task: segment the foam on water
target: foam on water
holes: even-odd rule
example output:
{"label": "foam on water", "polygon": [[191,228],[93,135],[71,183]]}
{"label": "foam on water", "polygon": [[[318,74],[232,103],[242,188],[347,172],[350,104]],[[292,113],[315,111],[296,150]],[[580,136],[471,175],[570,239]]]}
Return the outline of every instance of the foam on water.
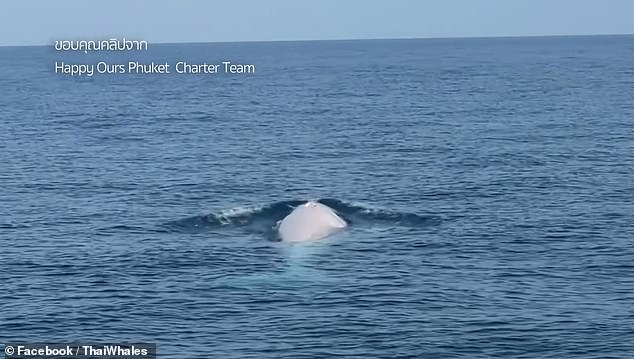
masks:
{"label": "foam on water", "polygon": [[[165,223],[162,227],[170,231],[187,232],[202,232],[227,227],[242,228],[250,232],[264,235],[266,239],[277,240],[276,228],[280,220],[287,216],[295,207],[306,202],[306,200],[288,200],[273,203],[268,205],[252,206],[241,206],[209,214],[189,217]],[[349,203],[335,199],[325,198],[318,201],[333,209],[351,226],[389,226],[420,227],[439,224],[442,218],[436,215],[399,212]]]}

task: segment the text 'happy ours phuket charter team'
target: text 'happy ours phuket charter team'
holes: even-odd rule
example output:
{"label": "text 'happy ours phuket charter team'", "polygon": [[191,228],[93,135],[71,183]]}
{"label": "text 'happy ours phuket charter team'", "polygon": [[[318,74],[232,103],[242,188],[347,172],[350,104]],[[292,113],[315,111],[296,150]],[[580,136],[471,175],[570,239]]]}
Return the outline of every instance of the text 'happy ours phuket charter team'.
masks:
{"label": "text 'happy ours phuket charter team'", "polygon": [[102,61],[95,64],[88,64],[68,63],[61,61],[55,63],[55,73],[60,74],[74,76],[85,76],[89,77],[95,74],[168,74],[172,73],[185,74],[255,74],[256,69],[254,64],[240,64],[229,61],[223,61],[219,63],[189,63],[185,61],[179,61],[172,65],[166,62],[157,62],[143,63],[135,61],[131,61],[127,63],[109,63]]}

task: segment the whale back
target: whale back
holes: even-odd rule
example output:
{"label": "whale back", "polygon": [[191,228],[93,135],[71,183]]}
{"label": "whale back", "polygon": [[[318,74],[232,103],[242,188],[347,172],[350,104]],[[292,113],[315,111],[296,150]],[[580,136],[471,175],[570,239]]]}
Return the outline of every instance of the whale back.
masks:
{"label": "whale back", "polygon": [[285,241],[307,241],[324,238],[346,227],[347,223],[336,214],[334,210],[327,206],[318,202],[310,201],[296,207],[292,212],[281,221],[278,228],[278,232],[281,239]]}

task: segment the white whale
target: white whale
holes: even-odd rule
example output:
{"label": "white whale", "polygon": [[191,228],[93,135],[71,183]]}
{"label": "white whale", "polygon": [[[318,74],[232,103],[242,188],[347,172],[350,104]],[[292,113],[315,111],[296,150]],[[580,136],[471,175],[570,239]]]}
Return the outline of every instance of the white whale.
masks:
{"label": "white whale", "polygon": [[323,238],[335,233],[347,227],[347,223],[336,214],[334,210],[327,206],[315,201],[308,201],[308,202],[298,206],[278,224],[278,234],[283,241],[296,242],[309,241]]}

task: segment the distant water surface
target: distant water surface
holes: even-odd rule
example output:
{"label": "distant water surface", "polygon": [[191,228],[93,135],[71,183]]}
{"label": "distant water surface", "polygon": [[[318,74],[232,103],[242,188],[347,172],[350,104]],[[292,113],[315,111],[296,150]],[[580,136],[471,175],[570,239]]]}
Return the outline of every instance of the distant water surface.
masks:
{"label": "distant water surface", "polygon": [[[0,341],[46,341],[157,342],[160,358],[322,358],[340,356],[364,358],[630,358],[634,350],[634,37],[585,37],[348,41],[166,45],[151,45],[149,52],[129,55],[140,61],[194,61],[254,63],[258,72],[251,76],[100,76],[70,79],[52,73],[57,55],[48,47],[0,47]],[[307,199],[321,199],[352,223],[346,231],[309,245],[288,245],[277,240],[273,226],[296,205]],[[72,58],[94,60],[105,54],[80,55]]]}

